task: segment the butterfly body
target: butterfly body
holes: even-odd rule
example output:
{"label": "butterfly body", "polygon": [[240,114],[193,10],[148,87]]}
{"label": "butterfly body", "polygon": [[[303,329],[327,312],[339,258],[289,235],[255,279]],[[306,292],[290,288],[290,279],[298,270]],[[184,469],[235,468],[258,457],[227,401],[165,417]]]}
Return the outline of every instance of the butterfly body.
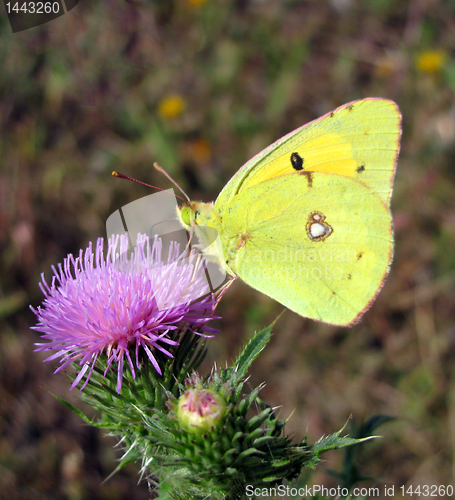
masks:
{"label": "butterfly body", "polygon": [[258,154],[239,170],[221,192],[215,203],[207,204],[192,202],[178,211],[186,229],[193,227],[209,260],[214,260],[228,273],[239,277],[251,286],[272,297],[302,316],[339,325],[354,324],[374,300],[388,272],[393,253],[392,221],[389,207],[400,134],[400,114],[394,102],[380,99],[367,99],[348,104],[292,132]]}

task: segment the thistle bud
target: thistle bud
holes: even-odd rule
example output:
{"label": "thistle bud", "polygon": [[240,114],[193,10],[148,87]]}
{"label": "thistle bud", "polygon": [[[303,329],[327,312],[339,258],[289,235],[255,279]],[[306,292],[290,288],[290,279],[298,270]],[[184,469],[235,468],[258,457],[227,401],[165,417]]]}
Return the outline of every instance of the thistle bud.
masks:
{"label": "thistle bud", "polygon": [[224,419],[226,407],[226,402],[221,396],[212,390],[193,388],[186,391],[180,398],[178,402],[177,416],[182,426],[189,431],[198,434],[202,434],[209,430],[218,428],[222,423]]}

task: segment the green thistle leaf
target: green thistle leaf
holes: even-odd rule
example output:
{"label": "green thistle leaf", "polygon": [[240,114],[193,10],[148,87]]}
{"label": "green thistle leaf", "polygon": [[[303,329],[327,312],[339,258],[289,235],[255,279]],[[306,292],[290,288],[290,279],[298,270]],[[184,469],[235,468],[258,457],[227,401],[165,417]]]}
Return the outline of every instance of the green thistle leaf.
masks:
{"label": "green thistle leaf", "polygon": [[248,343],[238,358],[234,365],[232,376],[232,380],[234,384],[237,383],[245,377],[248,370],[253,362],[263,349],[264,349],[271,337],[272,329],[279,317],[271,324],[271,325],[256,334]]}

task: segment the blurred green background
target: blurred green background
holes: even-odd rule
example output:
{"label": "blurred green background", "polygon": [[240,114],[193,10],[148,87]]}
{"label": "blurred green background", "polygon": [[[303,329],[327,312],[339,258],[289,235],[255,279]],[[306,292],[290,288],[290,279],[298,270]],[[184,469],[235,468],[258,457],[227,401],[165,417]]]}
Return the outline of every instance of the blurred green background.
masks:
{"label": "blurred green background", "polygon": [[[381,412],[398,418],[380,429],[383,438],[367,445],[362,456],[362,470],[383,485],[432,485],[454,484],[455,420],[455,1],[319,0],[307,1],[126,0],[82,1],[68,14],[43,26],[12,34],[3,5],[0,21],[0,238],[0,497],[11,499],[148,499],[147,485],[138,482],[137,468],[132,464],[103,484],[120,455],[113,439],[87,426],[45,390],[51,391],[82,407],[65,374],[51,375],[58,362],[43,363],[44,353],[32,353],[39,336],[28,328],[36,322],[27,304],[40,304],[39,275],[74,252],[105,233],[106,217],[123,205],[153,192],[147,188],[110,177],[113,169],[166,189],[169,181],[151,167],[157,160],[194,199],[212,201],[235,171],[253,155],[284,134],[350,100],[373,96],[395,99],[403,114],[403,138],[392,204],[396,241],[395,257],[389,278],[377,300],[359,325],[347,330],[317,323],[286,312],[277,325],[271,342],[253,366],[251,386],[267,381],[261,398],[280,409],[282,419],[292,414],[286,429],[298,438],[307,433],[311,442],[340,428],[351,414],[357,423]],[[209,342],[209,356],[204,370],[230,362],[253,332],[269,324],[284,308],[237,281],[220,303],[219,335]],[[320,467],[312,479],[315,484],[337,485]],[[327,455],[327,467],[339,468],[342,454]]]}

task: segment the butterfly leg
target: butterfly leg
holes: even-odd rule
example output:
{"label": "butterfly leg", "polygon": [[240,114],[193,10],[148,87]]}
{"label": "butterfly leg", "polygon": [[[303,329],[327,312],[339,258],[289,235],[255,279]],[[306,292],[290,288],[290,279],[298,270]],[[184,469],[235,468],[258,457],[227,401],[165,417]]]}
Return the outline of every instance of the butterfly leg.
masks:
{"label": "butterfly leg", "polygon": [[226,292],[229,288],[234,282],[237,278],[237,276],[233,275],[229,281],[225,284],[214,294],[216,296],[218,293],[218,296],[213,309],[214,310],[216,309],[219,303]]}

